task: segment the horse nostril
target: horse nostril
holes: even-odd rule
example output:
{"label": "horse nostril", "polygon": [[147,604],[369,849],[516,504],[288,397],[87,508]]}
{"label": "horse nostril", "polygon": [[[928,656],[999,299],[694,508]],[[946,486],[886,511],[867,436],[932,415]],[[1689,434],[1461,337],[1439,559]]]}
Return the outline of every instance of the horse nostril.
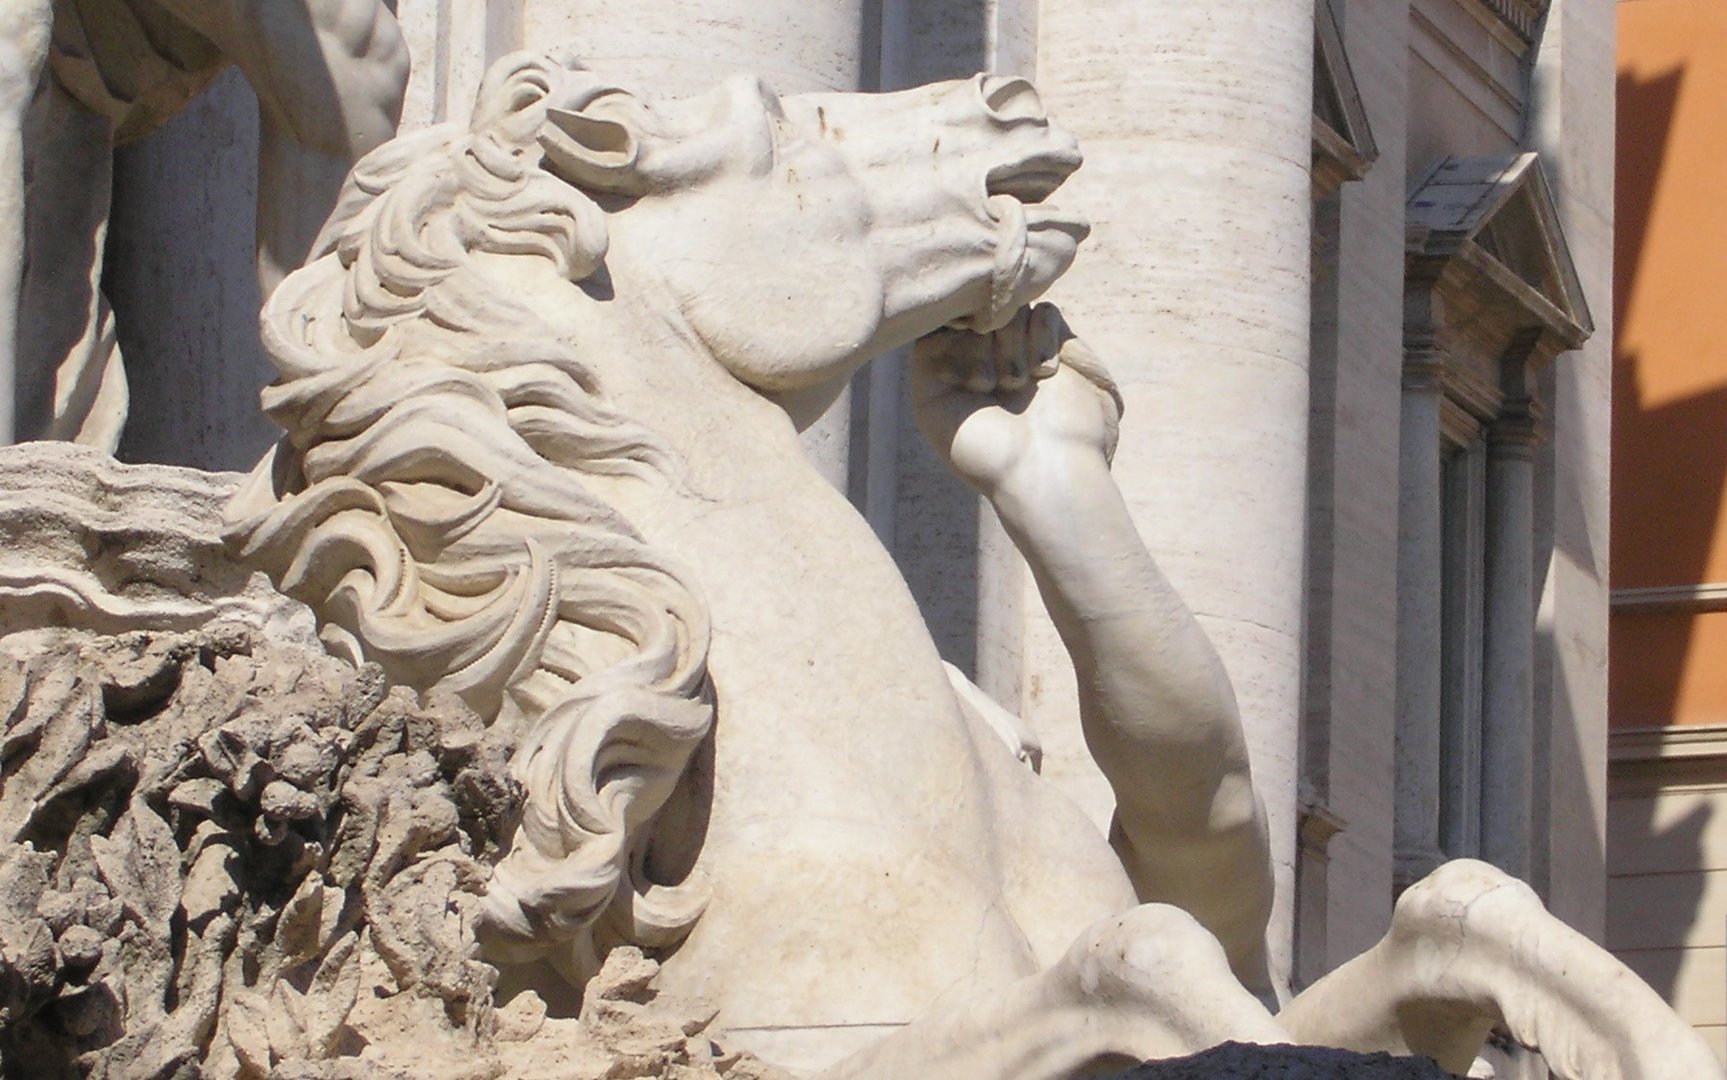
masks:
{"label": "horse nostril", "polygon": [[991,118],[1003,124],[1013,124],[1025,122],[1047,123],[1047,112],[1040,96],[1030,82],[1022,78],[987,75],[982,77],[980,86],[986,110]]}

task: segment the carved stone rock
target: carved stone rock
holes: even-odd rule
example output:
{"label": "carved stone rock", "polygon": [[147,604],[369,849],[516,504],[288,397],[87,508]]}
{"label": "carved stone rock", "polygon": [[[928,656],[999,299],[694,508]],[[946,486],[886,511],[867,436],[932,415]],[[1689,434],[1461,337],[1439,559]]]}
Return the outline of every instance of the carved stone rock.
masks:
{"label": "carved stone rock", "polygon": [[0,629],[59,628],[109,635],[139,630],[189,630],[219,620],[265,632],[275,641],[315,646],[317,640],[311,612],[276,591],[265,575],[233,561],[220,540],[221,513],[242,480],[238,476],[156,466],[123,466],[94,449],[63,443],[37,443],[0,451]]}

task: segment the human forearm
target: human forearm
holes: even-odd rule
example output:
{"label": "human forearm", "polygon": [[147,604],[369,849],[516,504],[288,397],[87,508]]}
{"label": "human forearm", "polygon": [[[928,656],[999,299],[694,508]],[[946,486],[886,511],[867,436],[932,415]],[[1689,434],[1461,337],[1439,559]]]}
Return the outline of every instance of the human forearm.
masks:
{"label": "human forearm", "polygon": [[[1187,910],[1223,942],[1238,976],[1257,990],[1265,990],[1264,933],[1271,901],[1271,866],[1263,811],[1254,792],[1244,736],[1229,679],[1210,641],[1146,549],[1109,468],[1123,401],[1104,367],[1048,307],[1040,307],[989,338],[947,332],[919,343],[912,379],[920,429],[955,472],[988,498],[1030,567],[1078,674],[1080,718],[1087,745],[1117,797],[1117,820],[1111,840],[1142,899],[1171,901]],[[1208,891],[1204,883],[1222,881],[1228,889]]]}
{"label": "human forearm", "polygon": [[1245,747],[1228,678],[1208,638],[1147,551],[1103,457],[1092,448],[1060,447],[1025,462],[995,493],[992,501],[1007,530],[1027,559],[1044,600],[1079,674],[1085,732],[1107,775],[1134,802],[1152,799],[1168,814],[1209,815],[1209,807],[1192,806],[1195,789],[1213,791],[1224,777],[1247,771]]}
{"label": "human forearm", "polygon": [[1117,796],[1117,814],[1111,840],[1142,900],[1173,903],[1193,913],[1224,945],[1238,976],[1258,990],[1266,987],[1264,936],[1271,895],[1269,851],[1263,811],[1253,789],[1244,736],[1226,671],[1201,627],[1147,552],[1101,454],[1084,447],[1071,447],[1027,461],[996,493],[994,506],[1031,566],[1045,603],[1076,666],[1082,727],[1088,746]]}

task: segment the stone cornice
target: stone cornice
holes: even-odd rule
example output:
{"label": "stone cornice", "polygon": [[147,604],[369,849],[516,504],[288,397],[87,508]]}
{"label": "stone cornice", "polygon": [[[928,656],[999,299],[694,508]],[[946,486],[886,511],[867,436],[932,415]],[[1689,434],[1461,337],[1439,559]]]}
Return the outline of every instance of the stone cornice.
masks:
{"label": "stone cornice", "polygon": [[1612,729],[1608,734],[1609,794],[1613,798],[1647,797],[1679,791],[1696,792],[1727,792],[1727,725],[1682,725],[1658,727],[1650,726]]}
{"label": "stone cornice", "polygon": [[1312,194],[1315,201],[1325,198],[1345,183],[1364,178],[1372,162],[1359,152],[1349,140],[1332,129],[1326,122],[1316,115],[1312,125]]}

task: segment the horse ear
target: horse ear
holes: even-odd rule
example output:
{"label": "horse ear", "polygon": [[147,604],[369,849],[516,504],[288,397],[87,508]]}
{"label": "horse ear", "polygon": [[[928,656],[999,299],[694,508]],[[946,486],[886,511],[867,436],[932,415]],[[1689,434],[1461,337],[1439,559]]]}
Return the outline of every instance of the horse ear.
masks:
{"label": "horse ear", "polygon": [[539,137],[547,169],[566,182],[583,189],[633,196],[643,194],[647,187],[637,167],[641,147],[629,105],[635,100],[622,90],[600,95],[579,109],[548,108],[546,124]]}

